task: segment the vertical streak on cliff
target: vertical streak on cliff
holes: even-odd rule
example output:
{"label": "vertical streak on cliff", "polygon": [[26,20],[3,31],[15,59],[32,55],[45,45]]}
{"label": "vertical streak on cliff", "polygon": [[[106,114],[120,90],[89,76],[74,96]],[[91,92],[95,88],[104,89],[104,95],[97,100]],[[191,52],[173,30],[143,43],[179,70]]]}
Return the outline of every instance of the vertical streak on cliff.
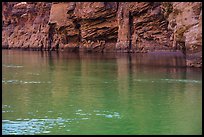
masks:
{"label": "vertical streak on cliff", "polygon": [[127,39],[126,37],[127,41],[126,44],[127,42],[127,51],[129,51],[131,46],[129,45],[131,45],[130,40],[131,36],[129,35],[131,35],[130,30],[131,27],[130,24],[131,26],[130,21],[130,15],[131,17],[129,9],[127,7],[125,8],[126,10],[125,11],[126,13],[127,25],[128,23],[127,28],[127,33],[126,31]]}
{"label": "vertical streak on cliff", "polygon": [[51,50],[52,40],[53,42],[53,36],[54,24],[49,24],[48,38],[48,49],[46,50]]}
{"label": "vertical streak on cliff", "polygon": [[116,9],[117,12],[119,9],[119,2],[115,3],[117,4]]}
{"label": "vertical streak on cliff", "polygon": [[132,49],[132,42],[133,28],[133,15],[132,17],[130,10],[129,13],[129,31],[130,29],[129,34],[129,46],[128,50],[131,51]]}
{"label": "vertical streak on cliff", "polygon": [[78,38],[79,43],[82,39],[81,34],[81,25],[78,23],[76,23],[76,29],[79,30],[78,37]]}

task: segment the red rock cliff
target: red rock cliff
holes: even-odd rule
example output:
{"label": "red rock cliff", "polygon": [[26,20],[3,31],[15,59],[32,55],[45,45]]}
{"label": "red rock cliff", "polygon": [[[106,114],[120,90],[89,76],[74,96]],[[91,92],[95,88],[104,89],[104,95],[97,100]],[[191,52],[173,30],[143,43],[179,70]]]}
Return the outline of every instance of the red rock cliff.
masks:
{"label": "red rock cliff", "polygon": [[106,52],[145,52],[159,50],[181,50],[187,57],[187,66],[202,66],[202,16],[202,2],[55,2],[51,3],[47,2],[2,2],[2,48],[18,48],[38,50],[55,50],[57,49],[75,51]]}

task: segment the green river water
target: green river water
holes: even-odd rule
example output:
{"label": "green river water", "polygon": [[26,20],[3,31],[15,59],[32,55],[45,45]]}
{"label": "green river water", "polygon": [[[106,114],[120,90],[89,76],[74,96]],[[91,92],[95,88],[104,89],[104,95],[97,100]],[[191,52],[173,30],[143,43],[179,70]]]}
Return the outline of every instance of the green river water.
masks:
{"label": "green river water", "polygon": [[18,50],[2,50],[2,135],[13,134],[111,134],[129,134],[144,135],[165,134],[202,134],[202,70],[198,68],[187,68],[183,66],[185,62],[184,57],[179,55],[163,54],[119,54],[113,54],[109,53],[103,54],[86,54],[59,52],[22,51]]}

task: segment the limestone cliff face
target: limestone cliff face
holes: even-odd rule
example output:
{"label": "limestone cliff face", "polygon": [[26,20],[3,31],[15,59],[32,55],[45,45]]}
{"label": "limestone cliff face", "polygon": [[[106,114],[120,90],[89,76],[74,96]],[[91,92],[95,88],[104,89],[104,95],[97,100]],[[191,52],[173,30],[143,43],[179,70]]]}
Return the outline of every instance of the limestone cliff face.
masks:
{"label": "limestone cliff face", "polygon": [[63,50],[78,51],[101,52],[145,52],[159,50],[181,50],[187,57],[187,65],[192,66],[202,66],[202,40],[202,3],[196,2],[55,2],[51,3],[47,2],[2,2],[2,15],[3,19],[2,34],[2,44],[3,48],[18,48],[40,50]]}

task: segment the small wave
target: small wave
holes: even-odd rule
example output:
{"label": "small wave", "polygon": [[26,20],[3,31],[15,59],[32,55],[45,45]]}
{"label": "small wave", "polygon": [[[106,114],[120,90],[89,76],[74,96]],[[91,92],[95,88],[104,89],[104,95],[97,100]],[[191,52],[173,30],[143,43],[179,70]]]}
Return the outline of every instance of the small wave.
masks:
{"label": "small wave", "polygon": [[15,80],[2,80],[2,83],[5,84],[42,84],[40,83],[44,84],[51,83],[51,81],[46,81],[48,82],[44,81],[29,81]]}
{"label": "small wave", "polygon": [[7,80],[2,80],[2,83],[6,83],[4,84],[9,83],[17,83],[19,81],[17,80],[9,80],[5,81]]}
{"label": "small wave", "polygon": [[150,83],[159,82],[169,82],[167,83],[176,82],[191,83],[202,83],[202,81],[194,80],[179,79],[160,79],[156,80],[146,79],[135,79],[132,81],[141,82],[146,82]]}
{"label": "small wave", "polygon": [[10,64],[12,65],[7,65],[3,64],[2,67],[11,68],[22,68],[23,66],[18,65],[14,65]]}
{"label": "small wave", "polygon": [[103,115],[107,115],[105,114],[96,113],[97,116]]}
{"label": "small wave", "polygon": [[77,109],[79,110],[75,110],[78,112],[83,111],[81,109]]}
{"label": "small wave", "polygon": [[41,75],[38,73],[33,73],[29,72],[26,74],[31,75]]}
{"label": "small wave", "polygon": [[91,113],[81,113],[77,112],[74,114],[83,116],[87,115],[91,115]]}
{"label": "small wave", "polygon": [[6,111],[2,110],[2,113],[15,112],[12,110],[8,110]]}
{"label": "small wave", "polygon": [[[92,114],[90,113],[85,113],[80,109],[79,109],[75,111],[76,113],[75,114],[79,116],[87,116],[88,117],[92,115],[99,116],[101,116],[107,118],[119,118],[120,120],[121,117],[119,113],[120,112],[113,112],[106,110],[93,110],[93,113]],[[84,118],[84,117],[81,119],[87,119],[89,118]]]}
{"label": "small wave", "polygon": [[163,81],[174,82],[178,82],[191,83],[202,83],[202,81],[194,80],[178,79],[160,79]]}
{"label": "small wave", "polygon": [[24,83],[25,84],[30,83],[33,84],[31,83],[35,84],[39,83],[43,83],[45,82],[37,81],[26,81],[22,83]]}
{"label": "small wave", "polygon": [[103,111],[95,110],[93,111],[98,113],[94,114],[97,116],[103,116],[107,118],[119,118],[120,120],[121,117],[119,113],[119,112]]}
{"label": "small wave", "polygon": [[84,120],[91,119],[89,118],[85,118],[87,117],[81,119]]}
{"label": "small wave", "polygon": [[11,106],[9,105],[2,105],[2,108],[11,108]]}
{"label": "small wave", "polygon": [[112,118],[114,116],[110,114],[109,115],[105,115],[106,118]]}

